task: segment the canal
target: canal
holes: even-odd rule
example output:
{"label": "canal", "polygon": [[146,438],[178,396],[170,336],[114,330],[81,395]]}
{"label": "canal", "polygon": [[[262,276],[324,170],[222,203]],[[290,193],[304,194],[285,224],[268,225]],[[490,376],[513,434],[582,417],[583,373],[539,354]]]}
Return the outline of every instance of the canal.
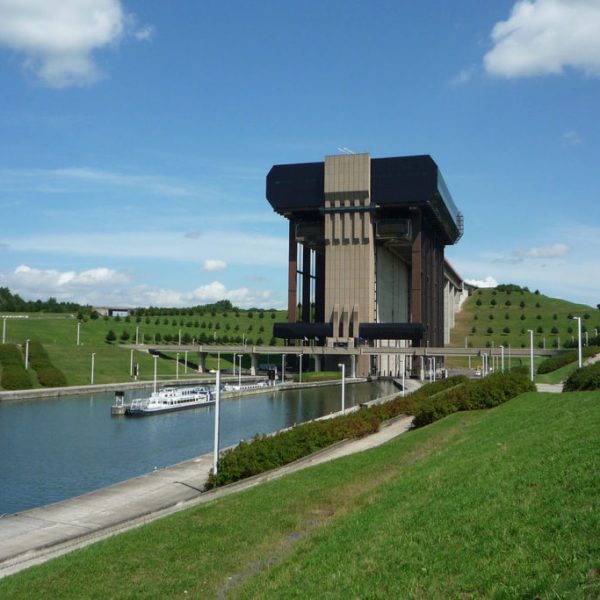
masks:
{"label": "canal", "polygon": [[[210,452],[213,444],[214,407],[210,406],[141,418],[111,417],[109,408],[114,402],[114,393],[98,393],[86,395],[0,404],[0,515],[18,512],[69,498]],[[340,410],[340,385],[297,390],[274,391],[221,401],[221,447],[226,447],[259,434],[269,433]],[[346,385],[346,406],[352,406],[374,398],[394,393],[393,383],[384,381]],[[140,395],[139,391],[126,393],[126,403],[134,395]]]}

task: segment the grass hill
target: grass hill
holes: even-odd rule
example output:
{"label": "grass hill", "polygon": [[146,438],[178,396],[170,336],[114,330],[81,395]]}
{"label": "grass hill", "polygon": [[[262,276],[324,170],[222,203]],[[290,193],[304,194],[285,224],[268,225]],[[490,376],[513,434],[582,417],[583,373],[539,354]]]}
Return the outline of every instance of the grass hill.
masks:
{"label": "grass hill", "polygon": [[[26,313],[0,313],[0,317],[7,314],[7,342],[21,344],[27,339],[41,341],[51,361],[66,377],[68,385],[81,385],[90,383],[91,354],[95,353],[95,383],[125,382],[130,379],[130,352],[118,347],[118,343],[134,343],[136,338],[136,328],[139,342],[177,343],[181,332],[182,343],[190,343],[194,340],[204,343],[240,343],[244,340],[249,344],[268,344],[275,341],[272,337],[273,323],[286,320],[286,311],[243,310],[239,309],[223,310],[197,308],[193,310],[182,310],[177,314],[147,314],[143,316],[94,318],[83,316],[80,327],[80,346],[76,346],[78,320],[73,314]],[[134,361],[140,363],[140,375],[142,379],[151,379],[153,375],[153,358],[145,353],[135,352]],[[158,362],[159,377],[175,378],[175,352]],[[231,368],[230,356],[223,355],[221,362],[221,368]],[[184,356],[180,355],[179,374],[184,377]],[[113,330],[116,340],[110,344],[106,341],[108,332]],[[216,367],[216,358],[210,357],[207,365],[208,369]],[[197,356],[188,355],[189,362],[196,366]],[[34,373],[32,373],[35,387],[40,386]]]}
{"label": "grass hill", "polygon": [[600,332],[600,310],[581,304],[577,304],[554,298],[516,286],[507,285],[496,288],[479,289],[466,300],[456,318],[455,326],[452,330],[450,346],[465,347],[465,341],[471,347],[510,346],[516,348],[530,347],[528,330],[534,330],[534,342],[537,347],[556,348],[558,343],[562,347],[577,336],[577,322],[570,317],[577,316],[582,317],[582,331],[594,336],[595,329]]}
{"label": "grass hill", "polygon": [[596,598],[600,596],[600,530],[597,474],[600,470],[600,393],[594,392],[559,394],[528,393],[492,410],[456,413],[423,429],[412,431],[378,448],[306,470],[243,492],[184,511],[0,581],[0,596],[6,599],[52,595],[63,598],[95,597],[286,598]]}

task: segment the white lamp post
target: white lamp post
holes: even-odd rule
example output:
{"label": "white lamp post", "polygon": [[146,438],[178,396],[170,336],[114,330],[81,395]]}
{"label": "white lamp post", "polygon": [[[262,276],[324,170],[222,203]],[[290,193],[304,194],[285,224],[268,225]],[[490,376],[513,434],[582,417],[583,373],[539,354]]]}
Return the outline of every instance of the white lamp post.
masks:
{"label": "white lamp post", "polygon": [[577,320],[578,328],[578,367],[582,369],[582,353],[581,332],[581,317],[576,317],[575,315],[572,319]]}
{"label": "white lamp post", "polygon": [[94,382],[94,377],[95,361],[95,357],[96,353],[92,353],[91,358],[91,371],[90,382],[93,386]]}
{"label": "white lamp post", "polygon": [[299,361],[299,383],[302,383],[302,358],[303,356],[301,352],[299,355],[298,353]]}
{"label": "white lamp post", "polygon": [[29,365],[29,344],[30,340],[28,338],[25,343],[25,369],[28,369]]}
{"label": "white lamp post", "polygon": [[242,354],[238,354],[239,362],[239,373],[238,382],[239,388],[241,391],[241,384],[242,364]]}
{"label": "white lamp post", "polygon": [[81,323],[82,322],[78,321],[77,326],[77,340],[76,345],[79,346],[80,344],[80,329]]}
{"label": "white lamp post", "polygon": [[7,319],[5,316],[3,319],[3,325],[2,340],[2,344],[5,344],[6,342],[6,331]]}
{"label": "white lamp post", "polygon": [[179,358],[180,354],[178,353],[176,353],[176,380],[180,379],[179,378]]}
{"label": "white lamp post", "polygon": [[158,355],[154,354],[156,355],[153,355],[154,361],[154,373],[153,388],[153,392],[156,393],[157,391],[157,365]]}
{"label": "white lamp post", "polygon": [[185,351],[184,356],[184,371],[187,375],[188,365],[188,351]]}
{"label": "white lamp post", "polygon": [[589,344],[588,336],[588,332],[586,331],[584,332],[585,336],[585,346],[587,347]]}
{"label": "white lamp post", "polygon": [[505,349],[503,345],[498,346],[501,350],[501,372],[504,372],[505,366],[504,355]]}
{"label": "white lamp post", "polygon": [[215,411],[214,434],[214,445],[213,468],[213,474],[217,476],[217,468],[219,449],[219,439],[220,417],[220,391],[220,371],[217,369],[215,385]]}
{"label": "white lamp post", "polygon": [[130,353],[130,376],[133,376],[133,348]]}
{"label": "white lamp post", "polygon": [[181,346],[181,329],[179,329],[178,336],[178,345]]}
{"label": "white lamp post", "polygon": [[139,326],[136,326],[136,333],[135,344],[138,345],[139,343]]}
{"label": "white lamp post", "polygon": [[530,379],[532,383],[534,380],[534,360],[533,339],[533,330],[529,329],[531,330],[527,330],[530,336]]}
{"label": "white lamp post", "polygon": [[404,398],[405,394],[405,382],[406,358],[406,354],[405,356],[403,353],[401,362],[402,376],[402,395]]}
{"label": "white lamp post", "polygon": [[281,378],[281,383],[284,383],[285,373],[285,359],[286,355],[284,354],[282,354],[282,359]]}
{"label": "white lamp post", "polygon": [[345,365],[339,362],[338,367],[341,367],[342,371],[342,379],[341,396],[342,412],[344,415],[345,411]]}

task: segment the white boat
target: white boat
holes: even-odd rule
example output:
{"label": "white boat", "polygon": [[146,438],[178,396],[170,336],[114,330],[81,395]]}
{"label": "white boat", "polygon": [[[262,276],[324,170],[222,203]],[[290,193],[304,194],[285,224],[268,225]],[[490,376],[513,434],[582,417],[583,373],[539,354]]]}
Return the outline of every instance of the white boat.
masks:
{"label": "white boat", "polygon": [[234,392],[247,391],[269,387],[265,381],[259,381],[261,382],[242,384],[241,385],[235,384],[227,384],[223,386],[223,391],[228,392]]}
{"label": "white boat", "polygon": [[215,401],[213,391],[206,387],[195,386],[193,387],[166,387],[156,392],[153,392],[149,397],[133,399],[125,414],[133,416],[141,416],[179,410],[213,404]]}

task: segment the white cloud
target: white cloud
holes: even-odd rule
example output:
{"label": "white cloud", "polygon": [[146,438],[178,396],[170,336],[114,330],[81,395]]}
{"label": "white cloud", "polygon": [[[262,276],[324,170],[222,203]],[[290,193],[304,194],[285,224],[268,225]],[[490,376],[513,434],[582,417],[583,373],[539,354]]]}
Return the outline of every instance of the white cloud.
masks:
{"label": "white cloud", "polygon": [[155,31],[154,27],[150,25],[147,25],[134,32],[134,36],[137,40],[142,41],[146,41],[151,39],[154,37]]}
{"label": "white cloud", "polygon": [[105,290],[113,291],[116,287],[129,283],[130,278],[127,274],[103,267],[82,271],[78,273],[74,271],[61,271],[53,269],[39,269],[25,265],[19,265],[11,275],[0,277],[12,290],[27,297],[44,298],[51,296],[64,300],[76,298],[88,298],[91,294],[101,294]]}
{"label": "white cloud", "polygon": [[459,85],[464,84],[471,80],[476,71],[475,67],[469,67],[461,70],[456,76],[451,79],[450,83],[453,85]]}
{"label": "white cloud", "polygon": [[228,298],[233,304],[243,308],[252,307],[267,308],[284,306],[284,300],[271,290],[254,290],[244,287],[229,289],[221,282],[215,281],[187,292],[141,285],[133,285],[130,274],[103,267],[77,272],[52,269],[40,269],[20,264],[11,275],[0,275],[0,285],[9,287],[11,291],[29,299],[45,299],[52,296],[61,301],[71,301],[90,305],[139,306],[183,307],[214,302]]}
{"label": "white cloud", "polygon": [[523,257],[549,259],[565,257],[571,250],[568,245],[560,243],[556,243],[550,245],[525,249],[517,250],[516,254]]}
{"label": "white cloud", "polygon": [[579,145],[583,143],[583,139],[575,130],[570,130],[563,133],[562,138],[566,145]]}
{"label": "white cloud", "polygon": [[227,265],[226,261],[217,259],[205,259],[203,266],[203,270],[207,272],[211,272],[220,271],[226,269]]}
{"label": "white cloud", "polygon": [[485,70],[491,75],[511,78],[550,74],[561,74],[566,67],[578,69],[591,76],[600,76],[600,2],[596,0],[520,0],[514,4],[509,20],[496,23],[491,34],[495,46],[484,57]]}
{"label": "white cloud", "polygon": [[130,31],[130,25],[136,20],[124,11],[119,0],[0,0],[0,44],[25,55],[25,65],[34,70],[41,79],[50,86],[60,88],[72,85],[82,85],[92,83],[100,78],[101,74],[92,56],[94,51],[117,42],[129,33],[139,39],[148,39],[152,34],[152,27],[145,26],[136,31]]}
{"label": "white cloud", "polygon": [[4,243],[8,244],[12,252],[29,252],[52,253],[70,256],[81,256],[160,259],[195,262],[202,256],[218,255],[228,265],[273,266],[280,267],[282,263],[282,256],[286,256],[288,245],[288,238],[214,229],[197,239],[184,237],[180,232],[158,231],[117,231],[109,233],[53,233],[44,235],[4,237]]}
{"label": "white cloud", "polygon": [[484,280],[472,279],[465,279],[465,282],[471,285],[475,286],[479,288],[492,288],[497,287],[498,283],[495,278],[491,276],[487,276]]}

